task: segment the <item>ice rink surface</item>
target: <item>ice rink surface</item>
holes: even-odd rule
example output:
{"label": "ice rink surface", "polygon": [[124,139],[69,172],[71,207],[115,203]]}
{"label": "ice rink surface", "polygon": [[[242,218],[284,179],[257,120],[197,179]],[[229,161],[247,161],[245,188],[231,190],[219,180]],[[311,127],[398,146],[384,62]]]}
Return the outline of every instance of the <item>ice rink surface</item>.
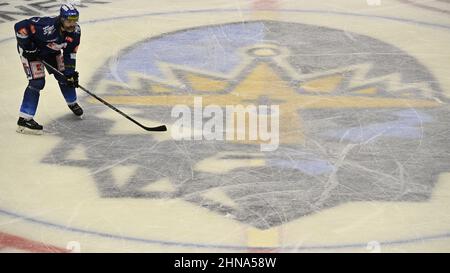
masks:
{"label": "ice rink surface", "polygon": [[[450,2],[445,0],[427,1],[404,0],[288,1],[265,0],[253,1],[150,1],[138,0],[116,1],[80,1],[82,38],[77,61],[81,84],[146,125],[168,124],[168,133],[148,133],[78,90],[79,100],[85,111],[85,118],[79,121],[69,111],[54,79],[50,76],[42,93],[36,120],[45,126],[44,136],[19,135],[15,132],[19,106],[27,83],[16,49],[13,26],[19,19],[57,13],[59,1],[9,1],[0,7],[1,90],[0,101],[0,252],[27,251],[136,252],[380,252],[450,251],[450,76]],[[191,140],[173,140],[171,108],[179,104],[193,106],[193,97],[202,97],[204,105],[280,105],[280,145],[275,151],[261,151],[259,143],[249,141]]]}

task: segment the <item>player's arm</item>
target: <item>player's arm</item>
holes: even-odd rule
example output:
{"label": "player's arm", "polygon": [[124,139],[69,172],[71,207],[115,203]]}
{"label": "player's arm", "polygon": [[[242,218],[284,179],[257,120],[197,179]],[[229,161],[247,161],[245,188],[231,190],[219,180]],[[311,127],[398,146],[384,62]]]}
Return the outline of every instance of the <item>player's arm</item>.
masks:
{"label": "player's arm", "polygon": [[63,54],[65,69],[64,73],[69,83],[73,82],[74,87],[78,87],[78,73],[76,70],[76,58],[81,36],[81,30],[78,25],[72,35],[68,36],[66,39],[67,45],[63,52]]}
{"label": "player's arm", "polygon": [[33,41],[32,37],[35,32],[34,24],[33,26],[29,19],[28,19],[17,22],[14,26],[15,34],[21,55],[28,59],[36,58],[39,54],[38,49],[36,45]]}

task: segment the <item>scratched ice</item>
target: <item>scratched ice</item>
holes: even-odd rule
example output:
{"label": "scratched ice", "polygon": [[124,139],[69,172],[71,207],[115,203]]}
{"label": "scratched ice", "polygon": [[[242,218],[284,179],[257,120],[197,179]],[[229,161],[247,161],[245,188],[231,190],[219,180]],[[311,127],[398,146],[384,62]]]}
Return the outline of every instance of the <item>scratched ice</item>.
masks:
{"label": "scratched ice", "polygon": [[[1,147],[0,182],[0,231],[29,233],[33,240],[49,240],[53,244],[62,245],[55,237],[76,241],[82,236],[100,238],[108,242],[95,250],[148,250],[147,245],[170,249],[244,250],[263,246],[284,251],[333,250],[347,247],[364,248],[369,241],[384,241],[391,246],[433,238],[447,238],[449,220],[446,184],[450,161],[448,89],[449,85],[448,47],[450,24],[448,3],[383,0],[382,6],[368,6],[364,0],[333,4],[305,1],[189,1],[175,1],[163,6],[155,1],[134,1],[83,1],[87,7],[81,7],[83,37],[78,59],[82,85],[147,126],[167,124],[168,133],[147,133],[79,90],[79,100],[85,111],[85,119],[77,120],[67,111],[51,78],[47,76],[47,84],[36,119],[44,123],[46,134],[41,139],[18,137],[14,131],[16,113],[26,82],[17,57],[14,42],[8,22],[24,17],[41,15],[55,9],[42,1],[17,1],[15,9],[13,3],[0,4],[0,48],[8,53],[0,61],[15,63],[14,73],[1,69],[0,78],[13,97],[0,92]],[[177,117],[170,115],[174,105],[185,105],[193,112],[194,97],[202,97],[203,108],[214,105],[225,111],[227,106],[279,105],[279,147],[275,151],[261,152],[260,142],[249,140],[242,141],[194,139],[176,140],[171,137]],[[31,166],[36,175],[32,179],[16,166]],[[30,224],[39,234],[21,227]],[[226,126],[215,128],[226,136]],[[107,49],[98,50],[97,38]],[[132,3],[136,10],[124,8]],[[203,124],[212,119],[204,115]],[[217,119],[226,124],[226,116]],[[450,244],[442,242],[448,251]]]}

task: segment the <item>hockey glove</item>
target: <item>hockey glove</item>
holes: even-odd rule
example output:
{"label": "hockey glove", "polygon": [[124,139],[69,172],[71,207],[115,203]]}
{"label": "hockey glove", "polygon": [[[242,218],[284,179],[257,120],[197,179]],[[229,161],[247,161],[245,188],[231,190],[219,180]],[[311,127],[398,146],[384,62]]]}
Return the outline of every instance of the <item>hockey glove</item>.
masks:
{"label": "hockey glove", "polygon": [[35,48],[36,49],[28,50],[23,49],[22,56],[30,61],[34,61],[38,59],[39,57],[39,49]]}
{"label": "hockey glove", "polygon": [[69,87],[73,87],[78,88],[79,86],[79,73],[76,71],[73,72],[69,74],[65,74],[66,80],[66,82]]}

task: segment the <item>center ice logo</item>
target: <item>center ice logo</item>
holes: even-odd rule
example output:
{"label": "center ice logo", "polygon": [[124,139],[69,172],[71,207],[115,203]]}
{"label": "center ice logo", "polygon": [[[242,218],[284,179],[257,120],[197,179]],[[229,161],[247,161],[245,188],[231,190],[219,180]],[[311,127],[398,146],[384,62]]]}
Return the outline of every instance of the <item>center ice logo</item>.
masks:
{"label": "center ice logo", "polygon": [[[194,97],[193,112],[188,105],[178,104],[173,107],[171,113],[172,117],[177,119],[172,125],[171,135],[174,140],[208,140],[231,141],[240,141],[252,143],[261,142],[261,151],[273,151],[277,149],[279,144],[279,105],[249,105],[245,106],[241,105],[209,105],[203,107],[203,97]],[[204,117],[209,120],[203,122]],[[222,112],[222,107],[226,109]]]}
{"label": "center ice logo", "polygon": [[[128,109],[138,118],[157,123],[175,123],[171,111],[175,105],[185,105],[193,111],[196,97],[201,97],[203,105],[215,105],[223,109],[228,105],[279,105],[279,148],[270,152],[260,152],[260,142],[247,139],[228,142],[194,138],[183,140],[138,133],[122,133],[117,119],[105,118],[106,109],[91,103],[90,118],[82,123],[78,137],[62,130],[63,141],[44,162],[52,163],[55,159],[68,165],[88,168],[96,182],[101,196],[107,198],[129,197],[140,198],[179,198],[262,229],[279,225],[327,208],[354,201],[407,201],[424,202],[429,198],[438,175],[449,169],[450,145],[445,133],[448,113],[437,82],[424,66],[404,51],[372,38],[339,30],[293,23],[257,21],[195,28],[169,33],[137,43],[108,60],[94,78],[91,87],[112,103]],[[68,156],[79,150],[84,150],[84,156],[77,159]]]}

